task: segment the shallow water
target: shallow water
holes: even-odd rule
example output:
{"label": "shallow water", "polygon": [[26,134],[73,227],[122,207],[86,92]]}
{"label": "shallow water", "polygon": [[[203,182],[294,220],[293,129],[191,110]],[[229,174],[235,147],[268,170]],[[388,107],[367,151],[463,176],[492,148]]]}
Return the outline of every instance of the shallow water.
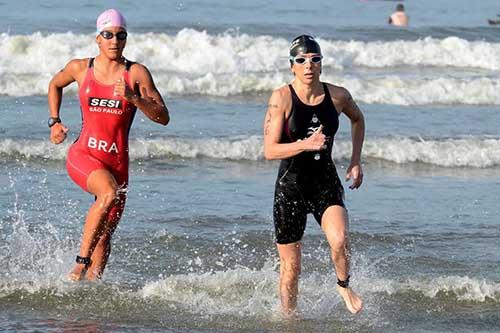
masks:
{"label": "shallow water", "polygon": [[[249,5],[221,0],[210,4],[193,0],[176,4],[170,11],[161,2],[147,1],[140,5],[116,1],[128,18],[131,33],[125,56],[148,65],[171,110],[172,122],[165,128],[152,123],[139,113],[131,131],[131,178],[126,211],[114,239],[113,253],[102,282],[73,284],[64,280],[78,248],[84,216],[93,199],[72,183],[63,164],[68,146],[79,134],[80,114],[73,86],[66,91],[61,115],[71,131],[67,143],[55,147],[48,141],[46,91],[49,78],[71,58],[94,55],[92,19],[102,8],[94,4],[29,3],[36,11],[28,11],[19,3],[0,3],[0,95],[0,107],[3,117],[0,133],[0,329],[8,331],[91,331],[202,332],[267,331],[271,332],[364,331],[497,331],[500,324],[500,261],[498,224],[500,191],[499,81],[500,51],[497,29],[486,26],[485,19],[497,13],[496,1],[485,1],[475,7],[464,1],[419,2],[405,4],[411,16],[411,28],[400,30],[382,25],[396,3],[387,1],[315,2],[317,7],[294,1],[286,8],[260,1]],[[278,260],[273,239],[272,200],[278,162],[263,161],[261,127],[270,90],[290,80],[286,51],[290,39],[304,30],[318,36],[325,55],[322,79],[348,88],[366,115],[367,131],[363,154],[365,182],[360,190],[347,192],[353,258],[351,283],[365,301],[365,310],[358,316],[349,315],[335,289],[335,276],[324,237],[313,218],[309,222],[304,240],[299,306],[303,319],[288,322],[280,317],[277,290]],[[350,154],[350,125],[344,116],[332,153],[340,176],[344,176]],[[19,17],[28,18],[20,25]]]}

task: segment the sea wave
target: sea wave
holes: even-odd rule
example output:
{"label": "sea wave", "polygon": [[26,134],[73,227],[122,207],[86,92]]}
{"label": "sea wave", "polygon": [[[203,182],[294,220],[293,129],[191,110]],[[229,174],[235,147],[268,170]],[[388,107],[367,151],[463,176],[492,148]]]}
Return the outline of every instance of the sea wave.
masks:
{"label": "sea wave", "polygon": [[[500,78],[407,78],[394,75],[389,75],[378,78],[363,78],[350,75],[328,75],[323,75],[324,82],[332,82],[348,89],[357,102],[371,104],[414,105],[448,104],[477,105],[500,105]],[[194,78],[187,76],[164,73],[156,76],[156,84],[162,92],[171,95],[203,95],[221,97],[250,94],[270,94],[272,90],[287,83],[290,79],[287,73],[277,72],[272,74],[266,73],[235,73],[221,74],[207,73]],[[49,77],[45,75],[23,76],[7,74],[0,84],[0,91],[5,94],[14,96],[41,95],[46,93]],[[66,91],[75,95],[77,87],[73,85]]]}
{"label": "sea wave", "polygon": [[[275,295],[276,282],[279,274],[271,267],[265,267],[260,270],[251,270],[244,267],[222,271],[200,274],[184,274],[172,276],[156,281],[147,283],[139,293],[146,298],[152,298],[181,303],[193,312],[216,313],[250,314],[257,309],[267,308],[270,310],[278,307]],[[453,297],[456,301],[467,302],[500,302],[500,284],[490,280],[471,278],[467,276],[442,276],[429,279],[411,279],[400,281],[384,281],[380,279],[372,279],[365,285],[359,285],[356,289],[365,294],[383,294],[387,295],[408,294],[421,294],[431,299],[439,298],[444,296]],[[314,273],[303,277],[301,283],[301,296],[304,302],[315,304],[315,308],[322,308],[321,304],[329,304],[328,308],[333,304],[340,306],[340,301],[331,291],[331,281],[335,280],[333,275],[331,279],[323,274]]]}
{"label": "sea wave", "polygon": [[[325,68],[323,80],[346,86],[360,102],[411,105],[435,103],[480,104],[500,104],[500,79],[497,72],[500,68],[500,44],[478,41],[473,42],[455,37],[450,37],[443,39],[426,38],[416,41],[374,41],[370,42],[350,41],[320,40],[325,57],[323,63]],[[183,29],[176,34],[152,33],[131,34],[125,54],[128,58],[144,63],[154,74],[155,80],[160,90],[166,94],[223,96],[267,92],[288,82],[291,78],[286,54],[288,43],[285,39],[266,35],[254,36],[244,34],[226,33],[214,35],[191,29]],[[91,56],[97,52],[92,36],[69,32],[54,34],[11,35],[4,33],[0,35],[0,74],[3,79],[0,85],[1,93],[12,96],[45,95],[50,78],[71,59]],[[360,71],[358,68],[372,68],[378,72]],[[463,68],[472,69],[472,73],[465,74]],[[68,91],[75,93],[76,89],[74,85]],[[428,67],[433,70],[421,70]]]}
{"label": "sea wave", "polygon": [[[147,64],[156,71],[166,67],[173,72],[199,74],[210,72],[216,73],[266,71],[288,67],[287,54],[289,41],[283,38],[266,35],[255,36],[230,32],[213,35],[206,32],[186,28],[173,35],[162,33],[150,33],[130,34],[126,54],[130,58]],[[324,54],[323,65],[342,69],[358,66],[378,68],[388,67],[413,66],[476,68],[491,70],[500,70],[500,44],[481,41],[469,41],[456,37],[449,37],[442,39],[428,37],[414,41],[399,40],[395,41],[340,41],[318,38]],[[87,57],[97,51],[93,35],[76,34],[71,32],[64,33],[44,34],[39,32],[29,35],[12,35],[5,33],[0,34],[0,47],[1,63],[4,71],[18,73],[54,71],[58,69],[70,59]],[[21,63],[25,66],[13,66]],[[265,61],[261,58],[265,53]],[[39,61],[42,56],[44,61]]]}
{"label": "sea wave", "polygon": [[351,41],[346,42],[340,41],[327,41],[321,44],[322,49],[325,54],[332,54],[338,57],[342,68],[354,66],[362,66],[378,68],[404,66],[460,67],[465,68],[478,68],[492,70],[498,70],[500,66],[500,57],[497,53],[500,49],[500,44],[481,41],[469,41],[456,37],[449,37],[442,39],[428,37],[414,41],[375,41],[371,42]]}
{"label": "sea wave", "polygon": [[[260,316],[279,312],[279,298],[276,293],[276,284],[280,277],[276,258],[269,258],[256,268],[237,264],[224,265],[222,257],[212,268],[194,252],[184,273],[148,276],[133,283],[119,279],[120,274],[110,275],[105,283],[85,284],[76,284],[66,281],[67,268],[72,264],[71,246],[59,230],[49,222],[27,222],[23,211],[14,208],[5,224],[3,241],[0,245],[0,260],[7,269],[0,272],[0,301],[6,304],[43,304],[93,309],[116,311],[129,311],[168,304],[172,308],[204,315]],[[455,304],[462,301],[466,307],[469,302],[495,304],[500,303],[500,283],[486,278],[453,275],[429,276],[424,275],[396,276],[390,279],[380,277],[366,266],[354,277],[355,288],[373,305],[381,295],[399,300],[425,296],[430,304],[436,301]],[[306,316],[325,315],[337,307],[344,308],[341,298],[332,291],[336,278],[333,271],[322,272],[305,270],[301,279],[301,297],[299,306],[307,310]],[[246,251],[244,256],[254,255],[253,251]],[[203,271],[188,269],[204,267]],[[136,263],[132,267],[134,273],[137,268]],[[119,264],[114,270],[120,270]]]}
{"label": "sea wave", "polygon": [[[108,307],[129,310],[159,306],[198,314],[204,316],[216,315],[253,316],[267,316],[271,314],[279,315],[279,298],[276,292],[276,284],[279,279],[279,273],[269,260],[262,269],[250,269],[243,266],[225,270],[202,273],[177,274],[147,282],[136,291],[114,283],[89,285],[85,284],[76,285],[60,280],[54,280],[49,283],[40,283],[35,280],[29,281],[0,281],[0,299],[7,303],[20,301],[30,304],[38,304],[41,300],[62,306],[92,308],[92,302],[100,304],[100,308]],[[396,280],[387,280],[371,277],[370,283],[362,284],[363,278],[359,275],[355,289],[363,295],[366,302],[377,304],[376,298],[407,299],[419,298],[423,302],[446,304],[452,302],[455,306],[475,304],[498,304],[500,300],[500,283],[485,278],[471,278],[467,276],[440,276],[432,278],[416,278]],[[301,296],[299,300],[299,308],[303,309],[303,316],[312,318],[330,313],[334,309],[344,309],[344,304],[332,287],[336,277],[331,273],[325,274],[314,273],[303,275],[300,282]],[[365,311],[377,311],[376,307]]]}
{"label": "sea wave", "polygon": [[377,284],[376,288],[378,292],[382,292],[391,295],[399,293],[420,293],[430,298],[436,298],[442,296],[449,296],[453,297],[458,301],[463,301],[484,302],[488,300],[498,302],[500,301],[500,283],[498,283],[484,279],[471,278],[467,276],[441,276],[433,278],[421,279],[412,278],[405,281],[387,281],[381,284]]}
{"label": "sea wave", "polygon": [[[363,158],[382,160],[399,164],[414,163],[423,163],[443,167],[463,167],[486,168],[500,165],[500,138],[471,137],[430,139],[407,137],[392,137],[367,139],[364,144],[363,151]],[[134,139],[130,141],[130,156],[132,160],[164,159],[173,158],[206,158],[241,161],[257,161],[263,159],[263,147],[262,136],[254,135],[247,138],[180,138],[176,137],[149,139]],[[70,143],[66,143],[56,146],[47,141],[2,139],[0,143],[0,154],[8,159],[35,160],[64,160]],[[348,159],[351,154],[351,142],[337,140],[333,150],[333,158],[338,159]]]}

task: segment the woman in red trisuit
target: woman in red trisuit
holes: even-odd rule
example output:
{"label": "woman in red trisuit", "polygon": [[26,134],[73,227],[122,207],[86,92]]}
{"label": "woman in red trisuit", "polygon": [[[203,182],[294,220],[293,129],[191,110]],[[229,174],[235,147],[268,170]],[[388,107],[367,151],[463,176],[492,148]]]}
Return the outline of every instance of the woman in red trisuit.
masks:
{"label": "woman in red trisuit", "polygon": [[129,132],[137,107],[152,121],[165,125],[170,121],[169,113],[161,96],[155,86],[151,75],[145,66],[125,59],[122,55],[127,39],[125,18],[116,9],[108,9],[98,17],[96,42],[99,48],[99,54],[96,58],[73,59],[58,73],[51,80],[48,93],[50,138],[53,143],[59,144],[65,140],[68,129],[63,124],[59,116],[63,88],[76,81],[79,87],[79,96],[82,115],[82,129],[78,138],[69,149],[66,166],[72,180],[84,190],[95,196],[96,200],[89,210],[85,221],[80,249],[75,265],[69,275],[72,280],[95,280],[101,278],[111,250],[111,237],[118,224],[125,205],[129,166],[128,145]]}

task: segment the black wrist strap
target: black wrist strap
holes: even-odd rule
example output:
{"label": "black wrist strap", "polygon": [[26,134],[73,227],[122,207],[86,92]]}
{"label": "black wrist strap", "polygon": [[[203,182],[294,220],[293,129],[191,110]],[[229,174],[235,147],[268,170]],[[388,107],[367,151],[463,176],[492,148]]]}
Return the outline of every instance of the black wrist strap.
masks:
{"label": "black wrist strap", "polygon": [[78,255],[76,257],[76,263],[81,264],[89,265],[91,262],[90,257],[82,257]]}
{"label": "black wrist strap", "polygon": [[350,275],[349,274],[345,281],[343,281],[339,279],[337,281],[337,285],[338,285],[343,288],[348,288],[349,284]]}
{"label": "black wrist strap", "polygon": [[58,117],[49,117],[48,122],[48,124],[49,128],[50,128],[56,124],[59,123],[61,123],[61,119]]}

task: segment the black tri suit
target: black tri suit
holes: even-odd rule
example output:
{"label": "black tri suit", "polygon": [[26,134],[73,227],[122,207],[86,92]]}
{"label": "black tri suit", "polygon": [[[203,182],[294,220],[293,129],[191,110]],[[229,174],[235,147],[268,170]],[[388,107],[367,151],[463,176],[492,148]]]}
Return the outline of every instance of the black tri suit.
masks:
{"label": "black tri suit", "polygon": [[303,152],[295,156],[282,160],[280,166],[275,188],[274,207],[273,211],[275,228],[276,240],[278,244],[287,244],[301,240],[306,226],[307,214],[312,213],[319,224],[324,213],[328,207],[335,205],[345,207],[343,200],[344,196],[344,190],[332,159],[332,148],[335,134],[339,126],[339,116],[331,98],[327,85],[323,82],[323,87],[325,94],[323,101],[317,105],[312,106],[304,104],[298,97],[292,86],[289,85],[292,98],[292,108],[290,116],[285,122],[284,128],[280,143],[289,143],[304,139],[312,135],[319,126],[323,124],[323,132],[327,138],[326,144],[328,148],[315,152]]}

